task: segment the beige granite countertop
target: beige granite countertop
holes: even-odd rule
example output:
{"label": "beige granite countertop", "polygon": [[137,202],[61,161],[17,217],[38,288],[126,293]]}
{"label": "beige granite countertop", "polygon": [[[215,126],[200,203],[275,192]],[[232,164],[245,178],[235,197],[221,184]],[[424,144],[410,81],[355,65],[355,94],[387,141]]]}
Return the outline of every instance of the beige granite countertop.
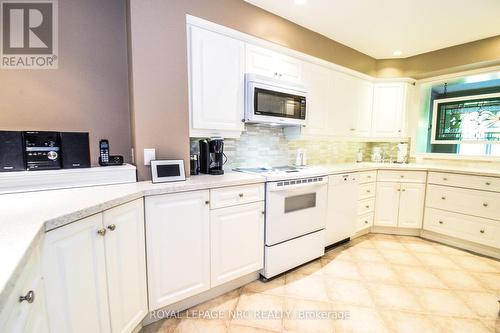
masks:
{"label": "beige granite countertop", "polygon": [[[130,201],[146,196],[205,189],[259,183],[266,181],[261,176],[235,172],[228,172],[220,176],[203,175],[193,176],[182,182],[155,184],[148,182],[141,182],[125,184],[33,192],[0,195],[0,253],[2,253],[2,261],[0,267],[0,309],[11,291],[17,276],[30,256],[31,252],[43,237],[43,233]],[[500,177],[500,168],[474,167],[470,166],[464,167],[447,165],[427,164],[349,163],[323,166],[328,174],[387,169],[448,172]]]}

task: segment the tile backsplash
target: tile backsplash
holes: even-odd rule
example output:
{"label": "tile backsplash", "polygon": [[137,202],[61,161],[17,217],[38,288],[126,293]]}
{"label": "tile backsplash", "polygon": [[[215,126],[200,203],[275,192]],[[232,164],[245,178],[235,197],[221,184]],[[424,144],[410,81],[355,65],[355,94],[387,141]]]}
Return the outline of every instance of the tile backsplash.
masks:
{"label": "tile backsplash", "polygon": [[[283,128],[260,125],[247,125],[245,130],[238,139],[224,139],[224,151],[228,159],[224,169],[229,170],[238,167],[251,167],[274,166],[294,164],[297,149],[305,149],[307,156],[308,164],[326,164],[354,162],[359,148],[363,153],[364,161],[369,161],[371,157],[371,151],[374,146],[380,146],[391,158],[395,159],[397,143],[383,142],[363,142],[343,141],[327,138],[318,138],[303,140],[288,140],[284,133]],[[191,138],[190,143],[191,154],[198,154],[198,144],[199,138]]]}

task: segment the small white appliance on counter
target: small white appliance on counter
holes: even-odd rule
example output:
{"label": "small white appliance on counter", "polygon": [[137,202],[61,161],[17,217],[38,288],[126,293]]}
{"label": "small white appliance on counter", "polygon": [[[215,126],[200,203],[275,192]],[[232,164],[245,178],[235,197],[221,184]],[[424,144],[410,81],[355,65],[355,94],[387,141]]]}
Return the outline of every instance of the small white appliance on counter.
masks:
{"label": "small white appliance on counter", "polygon": [[406,143],[401,143],[397,145],[397,163],[407,163],[408,157],[408,144]]}
{"label": "small white appliance on counter", "polygon": [[275,79],[260,75],[254,74],[246,74],[245,79],[245,122],[254,123],[263,123],[287,126],[297,126],[306,125],[306,113],[307,107],[306,98],[307,94],[304,86],[298,84]]}
{"label": "small white appliance on counter", "polygon": [[264,258],[264,268],[261,272],[262,276],[268,279],[294,268],[319,257],[324,254],[324,231],[326,223],[327,205],[328,177],[322,168],[300,168],[287,166],[269,169],[264,168],[242,169],[235,169],[239,171],[260,174],[266,177],[265,241]]}

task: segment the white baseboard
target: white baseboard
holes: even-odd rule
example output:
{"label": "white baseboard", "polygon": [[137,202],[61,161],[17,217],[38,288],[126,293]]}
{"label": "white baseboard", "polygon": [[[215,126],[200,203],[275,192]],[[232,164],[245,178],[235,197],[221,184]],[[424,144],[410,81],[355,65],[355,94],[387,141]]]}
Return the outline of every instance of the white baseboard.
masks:
{"label": "white baseboard", "polygon": [[159,309],[150,311],[147,316],[143,319],[142,324],[144,326],[148,325],[156,321],[162,320],[161,316],[164,314],[171,314],[185,310],[226,293],[258,279],[259,277],[259,272],[254,272],[237,279],[231,281],[225,284],[216,287],[197,295],[188,298],[178,302]]}
{"label": "white baseboard", "polygon": [[374,226],[370,229],[372,233],[377,233],[392,234],[397,235],[416,236],[420,236],[421,230],[422,229],[410,228],[386,227],[378,226]]}

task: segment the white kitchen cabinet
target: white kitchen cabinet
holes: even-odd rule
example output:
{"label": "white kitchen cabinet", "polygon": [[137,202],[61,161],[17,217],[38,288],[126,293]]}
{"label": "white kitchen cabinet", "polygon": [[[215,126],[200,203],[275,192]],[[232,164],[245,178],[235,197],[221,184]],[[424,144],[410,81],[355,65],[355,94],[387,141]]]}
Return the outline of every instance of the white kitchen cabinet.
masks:
{"label": "white kitchen cabinet", "polygon": [[407,88],[407,84],[397,82],[395,83],[376,83],[374,86],[373,100],[372,129],[372,137],[396,138],[403,137],[405,128],[404,124],[405,118]]}
{"label": "white kitchen cabinet", "polygon": [[43,264],[43,273],[46,289],[50,332],[131,332],[141,321],[147,313],[146,274],[144,236],[143,199],[139,199],[48,232],[44,243]]}
{"label": "white kitchen cabinet", "polygon": [[354,136],[359,137],[370,137],[372,132],[372,125],[373,103],[373,83],[369,81],[358,78],[354,78],[354,84],[353,91],[357,96],[352,100],[354,113],[356,117]]}
{"label": "white kitchen cabinet", "polygon": [[374,223],[375,226],[383,226],[396,227],[398,223],[399,202],[400,198],[399,192],[400,192],[400,183],[384,182],[377,183],[376,198],[375,212]]}
{"label": "white kitchen cabinet", "polygon": [[146,197],[145,201],[148,283],[149,302],[150,310],[155,310],[210,289],[210,235],[209,212],[209,190],[190,192],[152,196]]}
{"label": "white kitchen cabinet", "polygon": [[286,81],[302,83],[302,68],[303,64],[301,60],[285,55],[275,51],[260,47],[250,44],[246,44],[246,72],[250,73],[263,75]]}
{"label": "white kitchen cabinet", "polygon": [[332,71],[328,68],[310,63],[304,63],[303,80],[305,86],[308,93],[307,98],[307,125],[302,130],[302,134],[309,135],[329,135],[328,120],[331,105],[332,77]]}
{"label": "white kitchen cabinet", "polygon": [[425,184],[403,183],[401,187],[399,208],[398,227],[415,228],[421,228],[423,219],[423,211],[425,196]]}
{"label": "white kitchen cabinet", "polygon": [[264,252],[264,201],[212,210],[210,214],[211,267],[211,287],[217,286],[234,279],[259,270],[263,267]]}
{"label": "white kitchen cabinet", "polygon": [[421,228],[422,223],[425,192],[425,184],[413,183],[387,182],[378,182],[377,185],[374,226],[378,226],[406,228]]}
{"label": "white kitchen cabinet", "polygon": [[111,331],[123,333],[131,332],[142,320],[146,315],[148,310],[147,299],[144,221],[144,204],[142,199],[116,207],[103,213],[103,222],[107,232],[105,236],[105,252],[111,324]]}
{"label": "white kitchen cabinet", "polygon": [[110,332],[109,308],[106,283],[106,270],[104,236],[99,235],[98,231],[103,229],[102,214],[97,214],[46,233],[43,254],[43,273],[46,290],[47,307],[51,332],[56,333],[70,332],[74,333],[83,332]]}
{"label": "white kitchen cabinet", "polygon": [[242,120],[244,116],[244,84],[245,62],[245,46],[243,42],[233,38],[194,26],[188,26],[189,32],[189,73],[190,95],[190,136],[194,137],[219,135],[229,137],[239,136],[244,127]]}

